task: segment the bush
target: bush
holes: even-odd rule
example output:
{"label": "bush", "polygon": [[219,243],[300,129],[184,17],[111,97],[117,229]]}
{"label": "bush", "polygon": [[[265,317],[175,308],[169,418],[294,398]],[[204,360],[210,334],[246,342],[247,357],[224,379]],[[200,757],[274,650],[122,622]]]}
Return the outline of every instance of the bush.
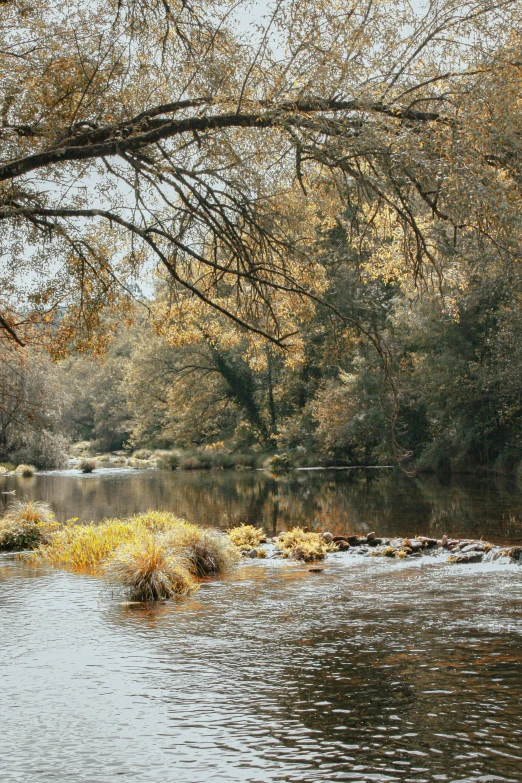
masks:
{"label": "bush", "polygon": [[35,474],[35,469],[33,465],[19,464],[16,469],[15,472],[25,477],[31,477]]}
{"label": "bush", "polygon": [[92,445],[90,441],[82,441],[74,443],[70,447],[70,452],[71,456],[76,457],[82,457],[88,455],[91,451]]}
{"label": "bush", "polygon": [[275,474],[288,472],[292,466],[292,462],[290,456],[286,453],[279,454],[275,454],[266,461],[266,466],[271,472]]}
{"label": "bush", "polygon": [[117,549],[107,564],[105,571],[106,575],[123,586],[133,600],[148,601],[168,599],[178,594],[185,594],[197,587],[183,559],[170,553],[153,534],[148,534]]}
{"label": "bush", "polygon": [[210,455],[188,455],[181,458],[179,466],[180,470],[191,470],[210,469],[212,466],[212,461]]}
{"label": "bush", "polygon": [[335,545],[331,545],[325,542],[320,533],[306,531],[298,527],[296,527],[287,532],[281,533],[274,543],[281,552],[284,557],[289,557],[307,562],[324,559],[328,551],[335,551]]}
{"label": "bush", "polygon": [[96,461],[89,459],[83,459],[79,464],[79,468],[83,474],[91,474],[96,468]]}
{"label": "bush", "polygon": [[61,434],[45,430],[35,432],[29,431],[20,436],[20,443],[9,453],[9,459],[16,462],[32,464],[41,469],[50,469],[66,467],[69,459],[69,440]]}
{"label": "bush", "polygon": [[10,505],[5,516],[0,521],[0,550],[18,550],[35,549],[39,546],[49,544],[59,525],[55,520],[51,508],[45,503],[35,501],[25,502],[17,502]]}
{"label": "bush", "polygon": [[238,469],[255,469],[259,463],[259,459],[258,455],[254,454],[236,454],[238,455],[233,455],[234,467]]}
{"label": "bush", "polygon": [[266,541],[266,536],[264,532],[261,528],[257,528],[251,525],[245,525],[243,524],[238,527],[230,529],[227,532],[228,538],[237,549],[249,551],[258,547],[261,543]]}
{"label": "bush", "polygon": [[134,452],[133,451],[132,458],[142,460],[148,460],[153,456],[153,452],[149,450],[145,449],[138,449],[138,450]]}
{"label": "bush", "polygon": [[176,470],[180,465],[180,456],[177,454],[171,454],[165,459],[166,466],[172,470]]}

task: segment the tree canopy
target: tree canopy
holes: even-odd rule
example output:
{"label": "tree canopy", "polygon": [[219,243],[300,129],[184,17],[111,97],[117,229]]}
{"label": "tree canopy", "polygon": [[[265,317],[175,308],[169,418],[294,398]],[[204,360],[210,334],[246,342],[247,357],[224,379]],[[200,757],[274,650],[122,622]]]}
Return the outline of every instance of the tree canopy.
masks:
{"label": "tree canopy", "polygon": [[170,285],[155,318],[181,341],[216,310],[256,341],[268,339],[280,346],[298,345],[297,330],[321,301],[333,311],[324,264],[317,259],[317,241],[325,231],[340,225],[360,260],[381,276],[441,286],[445,274],[455,275],[478,253],[514,260],[520,258],[521,174],[520,164],[521,8],[519,0],[434,0],[412,5],[405,0],[275,0],[262,8],[246,0],[106,0],[87,3],[19,0],[0,5],[0,248],[0,327],[5,338],[20,343],[46,338],[57,354],[70,345],[83,350],[110,333],[112,322],[124,320],[147,275],[159,274]]}

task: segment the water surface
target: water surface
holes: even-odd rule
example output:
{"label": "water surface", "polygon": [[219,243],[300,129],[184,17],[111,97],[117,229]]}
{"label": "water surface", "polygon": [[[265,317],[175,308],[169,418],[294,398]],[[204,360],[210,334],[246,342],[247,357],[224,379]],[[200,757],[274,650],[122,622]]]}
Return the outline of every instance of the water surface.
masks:
{"label": "water surface", "polygon": [[225,528],[243,522],[261,525],[271,534],[296,524],[308,525],[313,529],[329,529],[335,533],[376,530],[383,535],[427,535],[482,536],[500,544],[522,542],[522,493],[515,484],[506,481],[466,477],[445,481],[432,476],[409,478],[393,470],[295,471],[277,480],[262,471],[175,471],[116,469],[101,469],[90,475],[83,475],[76,470],[38,474],[32,478],[14,477],[0,478],[0,491],[15,491],[16,495],[0,494],[0,502],[4,507],[15,498],[25,499],[36,498],[51,503],[59,519],[78,518],[81,522],[98,521],[107,517],[122,517],[151,508],[166,509],[197,523]]}
{"label": "water surface", "polygon": [[[194,597],[156,605],[127,605],[98,579],[24,565],[9,555],[0,556],[0,738],[2,782],[110,783],[117,780],[148,783],[347,781],[380,783],[487,782],[521,783],[522,772],[522,567],[495,563],[451,567],[442,556],[399,562],[342,554],[333,555],[320,575],[309,573],[306,566],[273,560],[245,562],[225,579],[205,583]],[[403,530],[415,523],[418,530],[487,528],[496,540],[521,540],[518,494],[514,488],[480,484],[393,483],[393,477],[294,477],[276,484],[257,475],[177,475],[152,472],[93,478],[39,475],[29,486],[17,481],[17,493],[54,499],[60,515],[70,516],[79,505],[84,518],[99,518],[106,499],[112,513],[124,514],[155,505],[210,522],[249,519],[283,526],[293,517],[330,526]]]}

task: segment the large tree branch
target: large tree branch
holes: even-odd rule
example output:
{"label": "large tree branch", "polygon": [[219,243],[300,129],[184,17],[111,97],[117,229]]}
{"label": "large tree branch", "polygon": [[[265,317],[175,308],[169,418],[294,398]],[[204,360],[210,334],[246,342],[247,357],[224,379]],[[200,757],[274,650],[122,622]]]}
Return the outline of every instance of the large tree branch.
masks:
{"label": "large tree branch", "polygon": [[[380,103],[363,103],[356,101],[346,101],[314,99],[307,101],[287,102],[280,104],[266,104],[268,110],[243,113],[231,112],[202,116],[196,116],[180,119],[154,119],[157,112],[175,111],[174,107],[181,104],[171,104],[142,113],[135,119],[128,122],[93,130],[77,136],[67,137],[58,145],[0,165],[0,181],[5,181],[44,167],[65,162],[93,159],[130,152],[134,152],[166,139],[179,135],[231,128],[264,128],[306,124],[306,115],[319,113],[344,112],[373,113],[382,114],[397,120],[422,123],[433,122],[450,123],[449,119],[437,112],[418,111],[405,107],[395,107]],[[192,105],[200,105],[192,100]]]}

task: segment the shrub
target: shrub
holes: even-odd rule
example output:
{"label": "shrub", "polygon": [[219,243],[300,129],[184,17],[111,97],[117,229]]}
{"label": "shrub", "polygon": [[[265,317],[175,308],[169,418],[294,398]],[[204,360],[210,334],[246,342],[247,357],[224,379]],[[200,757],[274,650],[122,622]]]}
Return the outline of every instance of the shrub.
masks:
{"label": "shrub", "polygon": [[79,464],[79,468],[83,474],[89,474],[93,472],[96,468],[96,461],[91,459],[83,459]]}
{"label": "shrub", "polygon": [[92,445],[90,441],[83,441],[72,444],[70,447],[70,452],[71,456],[76,457],[82,457],[87,455],[91,452]]}
{"label": "shrub", "polygon": [[198,470],[203,467],[199,458],[195,456],[187,456],[180,459],[179,468],[182,470]]}
{"label": "shrub", "polygon": [[117,549],[106,565],[105,572],[108,577],[123,586],[133,600],[150,601],[170,598],[177,594],[185,594],[194,589],[195,585],[191,575],[182,558],[174,555],[165,548],[153,534],[148,534]]}
{"label": "shrub", "polygon": [[35,468],[31,465],[23,464],[17,465],[17,467],[15,472],[25,477],[32,477],[35,472]]}
{"label": "shrub", "polygon": [[283,453],[279,454],[275,454],[266,461],[266,466],[271,472],[275,474],[288,472],[292,468],[292,463],[290,457],[287,453]]}
{"label": "shrub", "polygon": [[224,451],[216,451],[207,456],[209,457],[211,468],[225,469],[233,469],[235,465],[234,457],[228,452]]}
{"label": "shrub", "polygon": [[144,449],[139,449],[133,453],[132,456],[133,458],[141,460],[149,460],[153,455],[153,454],[150,450]]}
{"label": "shrub", "polygon": [[240,550],[247,550],[249,551],[259,546],[260,543],[266,541],[266,536],[264,532],[261,528],[257,528],[251,525],[242,524],[238,527],[227,530],[228,537],[232,544]]}
{"label": "shrub", "polygon": [[180,456],[177,454],[170,454],[165,460],[166,466],[172,470],[176,470],[180,465]]}
{"label": "shrub", "polygon": [[323,559],[328,551],[335,551],[335,545],[327,544],[319,533],[310,532],[306,531],[299,527],[296,527],[287,532],[281,533],[275,541],[275,545],[281,552],[284,557],[292,557],[297,560],[301,560],[308,562]]}
{"label": "shrub", "polygon": [[70,445],[68,439],[62,434],[43,429],[38,431],[28,430],[20,434],[17,445],[10,451],[9,459],[18,463],[30,464],[34,465],[39,469],[50,469],[67,467],[68,462]]}
{"label": "shrub", "polygon": [[59,525],[55,520],[51,509],[47,504],[35,501],[17,502],[10,505],[5,516],[0,521],[0,549],[7,550],[15,550],[34,549],[39,546],[49,544]]}

